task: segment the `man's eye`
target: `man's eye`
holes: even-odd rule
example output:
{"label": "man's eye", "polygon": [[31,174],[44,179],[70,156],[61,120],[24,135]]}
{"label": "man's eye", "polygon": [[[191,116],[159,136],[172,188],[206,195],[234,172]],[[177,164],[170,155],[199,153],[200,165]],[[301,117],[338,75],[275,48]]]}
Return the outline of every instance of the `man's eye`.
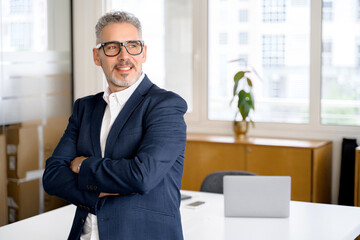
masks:
{"label": "man's eye", "polygon": [[106,49],[111,50],[112,50],[120,48],[115,44],[110,44],[112,45],[108,45],[107,44]]}

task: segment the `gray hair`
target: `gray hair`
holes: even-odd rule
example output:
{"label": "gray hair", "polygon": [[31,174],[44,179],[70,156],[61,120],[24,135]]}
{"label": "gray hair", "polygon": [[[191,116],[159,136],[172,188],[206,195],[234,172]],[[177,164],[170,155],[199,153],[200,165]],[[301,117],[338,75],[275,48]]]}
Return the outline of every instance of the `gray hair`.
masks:
{"label": "gray hair", "polygon": [[96,38],[96,42],[99,43],[99,41],[102,29],[106,26],[113,23],[128,23],[132,25],[137,28],[140,39],[142,39],[142,29],[141,24],[138,18],[133,14],[123,11],[114,11],[107,13],[100,18],[97,23],[95,27]]}

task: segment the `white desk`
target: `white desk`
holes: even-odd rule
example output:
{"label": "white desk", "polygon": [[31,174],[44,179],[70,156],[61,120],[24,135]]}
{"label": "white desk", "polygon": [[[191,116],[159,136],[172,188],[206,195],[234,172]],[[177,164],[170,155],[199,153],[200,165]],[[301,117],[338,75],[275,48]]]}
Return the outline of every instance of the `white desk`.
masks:
{"label": "white desk", "polygon": [[[243,239],[248,240],[257,239],[292,240],[351,240],[357,237],[360,233],[360,207],[349,207],[333,205],[299,202],[291,201],[290,212],[290,217],[286,219],[264,218],[225,218],[223,208],[223,196],[219,194],[215,194],[187,191],[182,191],[182,193],[193,196],[191,199],[182,201],[181,209],[184,238],[186,240],[232,240]],[[24,220],[4,226],[0,228],[0,239],[13,240],[25,239],[30,240],[46,240],[50,239],[55,240],[61,240],[66,239],[70,230],[76,206],[70,205],[65,207]],[[204,206],[198,209],[190,209],[183,207],[186,204],[197,200],[201,200],[207,202]]]}
{"label": "white desk", "polygon": [[[181,208],[184,237],[185,240],[200,240],[204,239],[229,240],[241,239],[248,240],[268,239],[283,240],[352,240],[360,234],[360,207],[350,207],[334,205],[291,201],[289,218],[224,218],[223,195],[197,192],[183,191],[184,194],[194,196],[190,200],[183,200]],[[184,205],[196,200],[205,201],[206,203],[202,208],[194,210],[185,208]]]}

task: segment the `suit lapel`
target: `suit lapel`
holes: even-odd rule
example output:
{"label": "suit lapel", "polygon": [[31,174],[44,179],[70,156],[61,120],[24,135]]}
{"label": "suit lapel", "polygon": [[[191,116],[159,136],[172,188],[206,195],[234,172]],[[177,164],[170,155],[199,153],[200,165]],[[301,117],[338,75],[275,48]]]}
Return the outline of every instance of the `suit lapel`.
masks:
{"label": "suit lapel", "polygon": [[143,99],[144,99],[145,95],[150,89],[153,84],[147,77],[145,74],[145,77],[126,103],[122,110],[121,110],[114,123],[109,133],[106,143],[105,152],[105,156],[107,157],[111,157],[111,154],[115,144],[116,140],[117,137],[123,128],[125,124],[133,112]]}
{"label": "suit lapel", "polygon": [[101,99],[100,96],[96,103],[91,119],[91,125],[90,129],[91,133],[91,140],[94,153],[93,151],[94,156],[99,157],[101,157],[100,135],[101,128],[102,122],[103,117],[106,106],[106,102],[103,99],[101,94],[100,93]]}

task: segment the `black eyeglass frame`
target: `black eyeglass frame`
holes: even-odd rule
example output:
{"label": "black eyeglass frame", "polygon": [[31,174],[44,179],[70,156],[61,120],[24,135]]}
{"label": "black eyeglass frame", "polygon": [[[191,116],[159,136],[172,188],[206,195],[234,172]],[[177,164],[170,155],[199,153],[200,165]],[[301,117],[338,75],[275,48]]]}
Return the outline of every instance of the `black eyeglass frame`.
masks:
{"label": "black eyeglass frame", "polygon": [[[130,40],[125,42],[111,41],[97,44],[95,48],[98,49],[100,49],[102,46],[104,54],[109,57],[114,57],[120,54],[122,47],[124,47],[126,49],[127,53],[134,56],[139,55],[143,52],[144,45],[144,41],[142,40]],[[116,43],[120,45],[120,47],[118,53],[114,55],[108,55],[105,50],[104,46],[112,43]],[[129,42],[130,43],[133,42],[140,42],[141,49],[139,54],[133,54],[129,52],[126,46]]]}

